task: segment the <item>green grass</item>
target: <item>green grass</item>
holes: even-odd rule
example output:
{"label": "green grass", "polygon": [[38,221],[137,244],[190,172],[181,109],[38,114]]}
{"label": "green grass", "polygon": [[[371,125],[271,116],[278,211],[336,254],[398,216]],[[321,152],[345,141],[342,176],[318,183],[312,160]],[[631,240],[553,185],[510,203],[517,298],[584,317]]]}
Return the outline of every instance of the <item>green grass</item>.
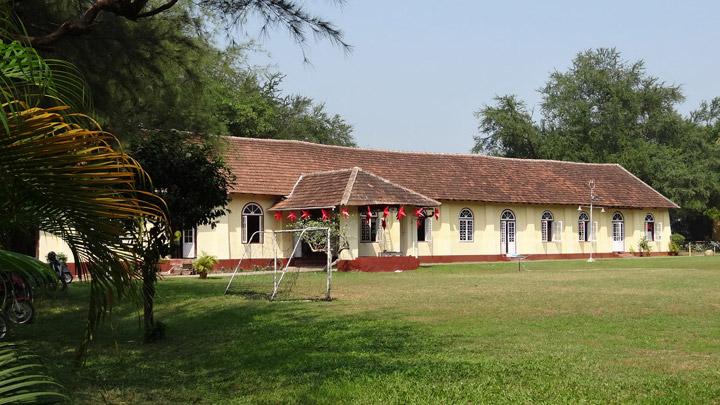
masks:
{"label": "green grass", "polygon": [[141,344],[138,315],[132,306],[120,306],[98,334],[83,368],[72,366],[73,351],[82,333],[87,287],[73,283],[68,296],[41,301],[36,324],[15,330],[16,338],[34,347],[78,403],[338,403],[581,402],[720,402],[720,257],[603,260],[590,264],[581,261],[529,262],[522,273],[511,263],[438,266],[410,272],[381,274],[354,273],[334,274],[334,302],[269,302],[221,295],[227,279],[175,279],[160,282],[156,317],[167,324],[168,339],[158,344]]}

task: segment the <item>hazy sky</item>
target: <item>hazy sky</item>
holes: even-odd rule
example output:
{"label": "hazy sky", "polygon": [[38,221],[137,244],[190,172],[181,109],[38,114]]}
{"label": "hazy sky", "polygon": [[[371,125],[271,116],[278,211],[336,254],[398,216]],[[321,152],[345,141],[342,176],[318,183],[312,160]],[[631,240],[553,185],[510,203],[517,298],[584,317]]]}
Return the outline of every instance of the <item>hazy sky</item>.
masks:
{"label": "hazy sky", "polygon": [[720,2],[716,1],[445,1],[404,1],[348,0],[344,6],[336,6],[332,0],[305,1],[308,9],[332,21],[344,31],[353,50],[349,55],[324,41],[309,43],[310,65],[303,63],[302,52],[284,31],[276,31],[260,41],[270,56],[254,55],[252,61],[261,64],[270,63],[287,76],[283,88],[286,92],[306,95],[326,104],[327,110],[341,115],[354,126],[354,136],[360,146],[386,149],[449,152],[467,152],[472,147],[478,121],[473,115],[482,105],[492,103],[495,95],[515,93],[533,108],[540,101],[537,92],[554,69],[565,70],[576,53],[589,48],[616,46],[627,60],[644,59],[648,72],[669,83],[681,85],[687,100],[682,107],[683,113],[694,109],[700,101],[720,95],[720,54],[717,49],[720,42]]}

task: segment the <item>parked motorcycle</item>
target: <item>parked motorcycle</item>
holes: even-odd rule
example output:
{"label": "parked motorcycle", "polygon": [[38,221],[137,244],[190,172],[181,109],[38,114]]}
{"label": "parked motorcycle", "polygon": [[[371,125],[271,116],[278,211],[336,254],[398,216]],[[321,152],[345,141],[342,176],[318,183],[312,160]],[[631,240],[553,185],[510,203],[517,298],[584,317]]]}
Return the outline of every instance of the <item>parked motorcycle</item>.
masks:
{"label": "parked motorcycle", "polygon": [[35,317],[35,309],[33,304],[32,289],[30,285],[23,277],[18,274],[12,273],[4,273],[0,275],[0,309],[4,316],[11,322],[17,324],[24,324],[31,323]]}
{"label": "parked motorcycle", "polygon": [[68,284],[72,283],[73,279],[73,275],[70,272],[65,262],[60,260],[57,254],[51,251],[47,255],[47,259],[50,266],[56,274],[58,278],[62,283],[64,290]]}

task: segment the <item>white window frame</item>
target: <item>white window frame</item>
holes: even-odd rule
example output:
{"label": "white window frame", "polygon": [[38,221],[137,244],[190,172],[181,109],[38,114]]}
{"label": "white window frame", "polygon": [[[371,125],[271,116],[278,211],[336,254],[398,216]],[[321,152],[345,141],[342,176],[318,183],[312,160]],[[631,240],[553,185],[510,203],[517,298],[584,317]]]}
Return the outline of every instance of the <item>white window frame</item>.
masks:
{"label": "white window frame", "polygon": [[554,231],[553,227],[554,219],[552,212],[547,210],[542,213],[541,218],[541,240],[543,243],[552,242],[554,239],[554,234],[553,236]]}
{"label": "white window frame", "polygon": [[[655,239],[657,234],[656,223],[654,217],[651,213],[647,213],[644,219],[644,235],[647,239],[649,241],[654,241],[657,239]],[[648,227],[649,229],[648,224],[652,223],[653,225],[653,229],[652,233],[649,238],[648,236],[648,232],[649,234]]]}
{"label": "white window frame", "polygon": [[426,242],[432,242],[432,222],[433,216],[425,216],[421,218],[417,218],[417,220],[421,220],[423,221],[424,233],[424,240],[419,240],[419,237],[417,241],[421,243]]}
{"label": "white window frame", "polygon": [[553,223],[553,228],[552,238],[553,242],[562,242],[563,226],[563,221],[561,220],[554,220]]}
{"label": "white window frame", "polygon": [[[382,228],[380,223],[381,219],[377,212],[373,211],[371,214],[371,221],[368,223],[366,211],[361,211],[359,216],[360,220],[360,239],[359,237],[361,243],[377,243],[382,241]],[[375,228],[375,238],[376,239],[372,240],[372,229],[373,225]],[[365,238],[364,231],[367,227],[367,231],[368,239]]]}
{"label": "white window frame", "polygon": [[[468,208],[463,208],[460,212],[458,216],[459,226],[458,230],[459,232],[459,241],[465,243],[474,241],[474,215],[472,211]],[[465,229],[465,234],[463,239],[462,229],[464,225]]]}
{"label": "white window frame", "polygon": [[[241,238],[243,244],[264,244],[264,210],[260,204],[253,202],[249,202],[243,207],[241,219]],[[247,221],[249,216],[255,217],[259,217],[259,225],[258,242],[250,242],[249,239],[252,235],[248,235],[248,226]]]}
{"label": "white window frame", "polygon": [[588,225],[590,222],[588,214],[584,211],[581,211],[578,215],[578,231],[577,233],[579,242],[587,242],[592,241],[591,236],[592,231],[590,226]]}

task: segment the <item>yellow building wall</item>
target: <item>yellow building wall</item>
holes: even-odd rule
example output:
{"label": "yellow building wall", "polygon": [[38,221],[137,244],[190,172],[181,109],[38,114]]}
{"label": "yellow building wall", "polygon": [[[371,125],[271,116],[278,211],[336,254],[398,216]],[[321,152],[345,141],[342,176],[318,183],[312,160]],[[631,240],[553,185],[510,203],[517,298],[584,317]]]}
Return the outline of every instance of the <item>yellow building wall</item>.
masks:
{"label": "yellow building wall", "polygon": [[[276,198],[268,196],[233,194],[229,206],[230,213],[216,221],[219,222],[214,229],[209,226],[202,226],[198,228],[197,237],[197,251],[199,256],[203,252],[214,255],[220,259],[270,259],[275,257],[275,249],[279,252],[279,257],[287,257],[293,251],[292,234],[276,234],[276,243],[274,243],[272,233],[267,231],[283,229],[286,220],[276,221],[273,213],[267,210],[277,202]],[[263,210],[263,227],[265,231],[263,235],[262,243],[250,244],[242,243],[242,211],[247,203],[257,203]]]}
{"label": "yellow building wall", "polygon": [[[406,207],[407,216],[401,221],[395,220],[396,212],[391,212],[380,242],[360,243],[359,212],[354,208],[350,208],[350,217],[341,219],[341,225],[349,248],[341,254],[341,259],[352,259],[362,256],[378,256],[386,252],[397,252],[404,255],[419,256],[476,255],[501,255],[500,234],[500,216],[503,210],[509,209],[514,212],[516,220],[517,254],[565,254],[597,252],[608,253],[613,251],[612,232],[612,216],[617,210],[623,214],[625,227],[624,251],[638,250],[638,243],[644,234],[644,218],[649,213],[654,216],[659,239],[649,242],[653,252],[667,252],[671,233],[668,209],[606,209],[603,214],[600,209],[593,209],[593,220],[598,226],[596,243],[580,242],[577,235],[578,215],[577,206],[553,206],[473,203],[469,202],[446,201],[442,203],[440,220],[433,220],[431,238],[429,242],[417,242],[415,218],[411,207]],[[270,232],[265,233],[262,244],[242,244],[241,220],[243,207],[248,203],[253,202],[261,206],[264,214],[263,224],[266,231],[283,229],[287,220],[277,221],[268,209],[277,201],[277,197],[234,194],[229,206],[231,213],[217,220],[216,227],[200,226],[197,232],[197,254],[208,253],[222,259],[272,259],[276,248],[280,257],[288,257],[294,248],[293,234],[278,235],[276,245]],[[540,218],[546,209],[553,213],[554,221],[563,221],[561,241],[553,242],[541,242]],[[44,258],[49,251],[65,253],[72,261],[70,251],[64,242],[53,235],[41,233],[39,243],[39,258]],[[474,213],[473,241],[459,241],[459,213],[466,207]]]}
{"label": "yellow building wall", "polygon": [[45,261],[48,253],[52,251],[56,253],[64,253],[68,259],[68,262],[74,262],[73,256],[69,247],[63,240],[58,237],[48,233],[40,232],[38,247],[38,260]]}
{"label": "yellow building wall", "polygon": [[[431,241],[417,242],[415,217],[410,215],[399,222],[395,220],[385,233],[384,243],[357,243],[358,248],[353,250],[353,257],[362,256],[378,256],[385,250],[384,245],[399,246],[402,254],[416,256],[475,255],[501,255],[500,215],[506,208],[514,212],[516,221],[516,250],[518,254],[574,254],[605,253],[613,252],[612,227],[612,215],[618,211],[623,215],[625,228],[624,251],[638,251],[638,244],[644,233],[644,221],[646,214],[651,213],[655,218],[657,237],[650,244],[653,252],[667,252],[671,231],[669,224],[669,214],[667,209],[605,209],[605,213],[596,208],[593,209],[593,222],[597,225],[595,242],[578,241],[578,219],[579,213],[576,206],[547,206],[500,204],[486,204],[454,202],[443,202],[439,220],[433,220]],[[554,221],[562,221],[562,233],[559,241],[545,242],[541,241],[541,216],[547,210],[552,213]],[[474,214],[473,241],[459,241],[459,212],[465,208],[470,209]],[[359,225],[349,227],[351,244],[359,240]],[[353,215],[348,220],[350,225],[359,223],[359,216]]]}

